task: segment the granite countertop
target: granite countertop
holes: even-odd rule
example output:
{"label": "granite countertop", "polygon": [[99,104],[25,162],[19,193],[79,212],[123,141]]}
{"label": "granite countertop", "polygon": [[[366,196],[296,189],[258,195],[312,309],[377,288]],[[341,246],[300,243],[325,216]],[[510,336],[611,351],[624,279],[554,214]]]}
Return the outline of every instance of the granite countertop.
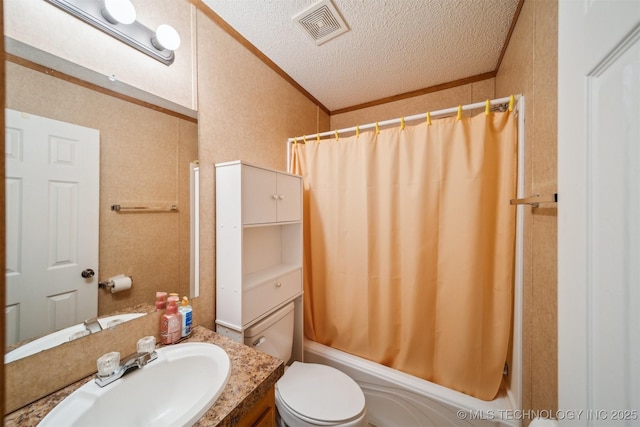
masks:
{"label": "granite countertop", "polygon": [[[231,374],[229,380],[222,393],[213,405],[195,425],[199,427],[222,426],[233,426],[255,405],[284,373],[284,365],[282,361],[243,345],[203,327],[197,326],[190,337],[182,342],[207,342],[217,345],[226,351],[231,362]],[[94,377],[90,376],[72,384],[35,402],[9,414],[4,418],[5,426],[16,426],[25,427],[36,426],[46,414],[65,398]]]}

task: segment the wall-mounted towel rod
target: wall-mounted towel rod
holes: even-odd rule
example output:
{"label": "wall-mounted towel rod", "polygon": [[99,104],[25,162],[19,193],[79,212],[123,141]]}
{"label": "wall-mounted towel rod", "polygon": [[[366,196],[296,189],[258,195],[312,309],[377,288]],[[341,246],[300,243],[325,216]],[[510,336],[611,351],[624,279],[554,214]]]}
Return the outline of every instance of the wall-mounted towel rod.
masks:
{"label": "wall-mounted towel rod", "polygon": [[539,207],[539,203],[558,203],[558,198],[557,193],[553,193],[552,195],[542,196],[538,194],[529,197],[518,199],[511,199],[510,202],[511,205],[516,205],[527,204],[533,207]]}
{"label": "wall-mounted towel rod", "polygon": [[123,206],[119,204],[115,204],[110,206],[112,211],[121,212],[168,212],[177,211],[178,209],[177,205],[174,204],[167,206]]}

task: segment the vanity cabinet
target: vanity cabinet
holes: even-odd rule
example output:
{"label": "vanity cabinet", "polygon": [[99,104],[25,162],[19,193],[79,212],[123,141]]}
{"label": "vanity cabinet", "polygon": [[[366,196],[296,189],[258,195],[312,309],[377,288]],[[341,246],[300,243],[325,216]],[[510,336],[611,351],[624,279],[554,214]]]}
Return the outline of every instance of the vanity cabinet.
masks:
{"label": "vanity cabinet", "polygon": [[295,328],[293,360],[302,360],[303,337],[302,332],[302,253],[302,177],[252,165],[239,161],[216,164],[216,332],[244,343],[244,331],[251,326],[288,303],[294,301]]}
{"label": "vanity cabinet", "polygon": [[275,386],[272,386],[269,390],[253,407],[247,414],[238,421],[237,427],[275,427],[276,423],[275,390]]}

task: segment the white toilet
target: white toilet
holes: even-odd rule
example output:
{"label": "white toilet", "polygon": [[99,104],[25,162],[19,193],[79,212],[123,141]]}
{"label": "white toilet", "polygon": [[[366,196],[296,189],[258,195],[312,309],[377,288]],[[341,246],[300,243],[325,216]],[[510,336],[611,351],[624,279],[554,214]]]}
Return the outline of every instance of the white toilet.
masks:
{"label": "white toilet", "polygon": [[[278,412],[277,424],[281,427],[304,427],[323,426],[366,427],[368,423],[363,392],[354,380],[334,367],[318,364],[294,362],[290,367],[286,367],[284,376],[276,382],[275,393],[276,405]],[[293,345],[294,319],[294,304],[290,303],[245,331],[245,344],[287,362],[291,357]]]}

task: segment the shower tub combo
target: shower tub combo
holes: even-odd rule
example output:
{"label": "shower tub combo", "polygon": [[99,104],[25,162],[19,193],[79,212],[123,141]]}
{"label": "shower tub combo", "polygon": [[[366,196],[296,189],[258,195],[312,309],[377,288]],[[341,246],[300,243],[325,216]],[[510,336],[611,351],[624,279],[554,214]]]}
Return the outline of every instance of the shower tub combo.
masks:
{"label": "shower tub combo", "polygon": [[[524,242],[523,206],[521,201],[517,209],[516,232],[516,261],[514,291],[513,336],[513,354],[511,370],[511,379],[513,390],[508,390],[503,384],[496,398],[491,401],[484,401],[393,369],[309,340],[304,341],[304,362],[319,363],[335,367],[353,378],[362,389],[365,395],[369,423],[378,427],[520,427],[528,414],[523,412],[519,406],[521,381],[522,288],[523,278]],[[524,190],[524,164],[525,140],[524,136],[525,97],[518,94],[515,108],[518,113],[518,159],[517,194],[522,197]],[[457,109],[448,109],[430,114],[450,114]],[[294,139],[287,141],[287,159],[291,158],[289,150]],[[507,97],[492,102],[499,103],[512,102]],[[465,106],[469,108],[482,108],[484,103]],[[319,136],[332,135],[327,132]]]}
{"label": "shower tub combo", "polygon": [[369,423],[377,427],[495,427],[516,427],[520,426],[515,405],[506,390],[502,389],[493,401],[484,401],[393,369],[306,339],[304,349],[304,361],[310,363],[318,363],[334,367],[345,373],[355,380],[362,389],[365,395]]}

